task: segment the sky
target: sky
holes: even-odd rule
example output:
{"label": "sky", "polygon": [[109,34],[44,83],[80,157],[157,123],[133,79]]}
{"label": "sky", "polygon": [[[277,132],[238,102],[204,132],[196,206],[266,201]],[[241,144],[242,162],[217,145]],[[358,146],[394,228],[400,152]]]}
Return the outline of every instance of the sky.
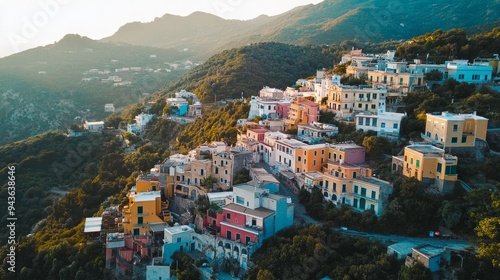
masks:
{"label": "sky", "polygon": [[228,19],[251,19],[263,14],[268,15],[276,15],[287,11],[297,6],[322,2],[321,0],[169,0],[22,0],[0,0],[0,57],[4,57],[24,50],[53,43],[59,40],[67,34],[77,34],[97,40],[114,34],[120,26],[133,21],[149,22],[167,13],[177,15],[185,16],[197,11],[207,12]]}

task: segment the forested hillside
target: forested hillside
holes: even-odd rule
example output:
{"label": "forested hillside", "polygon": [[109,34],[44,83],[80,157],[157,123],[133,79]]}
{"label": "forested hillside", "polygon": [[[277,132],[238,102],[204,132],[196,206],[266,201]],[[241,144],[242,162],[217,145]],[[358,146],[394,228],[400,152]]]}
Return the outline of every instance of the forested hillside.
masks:
{"label": "forested hillside", "polygon": [[332,66],[335,57],[325,48],[315,46],[303,47],[289,45],[278,43],[262,43],[249,46],[228,50],[214,56],[204,63],[191,71],[178,80],[172,83],[162,91],[165,95],[182,89],[198,94],[202,102],[213,102],[216,98],[220,100],[228,98],[239,98],[245,96],[256,95],[263,86],[267,86],[281,88],[292,85],[299,78],[314,75],[317,69]]}
{"label": "forested hillside", "polygon": [[429,53],[428,63],[444,63],[445,60],[451,60],[456,58],[463,59],[467,59],[472,62],[477,57],[491,57],[498,52],[498,47],[500,44],[500,27],[494,28],[475,35],[469,34],[464,29],[453,29],[448,31],[438,30],[414,38],[400,45],[397,49],[397,55],[399,59],[405,59],[410,62],[417,58],[426,61]]}
{"label": "forested hillside", "polygon": [[[121,44],[99,42],[76,35],[67,35],[57,43],[29,50],[0,59],[0,118],[4,121],[0,122],[0,145],[9,143],[51,130],[62,130],[74,123],[79,123],[83,120],[99,120],[109,115],[104,109],[104,104],[113,102],[117,109],[137,102],[143,93],[152,93],[163,87],[183,74],[186,69],[173,70],[166,62],[173,63],[185,59],[186,54],[171,50]],[[110,76],[117,76],[123,81],[131,82],[129,85],[115,86],[114,82],[106,81]],[[132,71],[129,67],[140,67],[141,71]],[[115,69],[128,68],[128,71],[115,72]],[[153,72],[158,69],[162,71]]]}

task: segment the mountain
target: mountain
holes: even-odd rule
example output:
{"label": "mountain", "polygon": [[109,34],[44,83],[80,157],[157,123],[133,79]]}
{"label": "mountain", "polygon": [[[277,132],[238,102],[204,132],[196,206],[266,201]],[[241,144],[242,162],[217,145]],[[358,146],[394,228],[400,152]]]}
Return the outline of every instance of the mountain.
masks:
{"label": "mountain", "polygon": [[[242,46],[252,43],[273,41],[300,45],[315,44],[332,44],[347,40],[356,39],[369,42],[377,42],[396,39],[406,39],[439,29],[447,30],[454,28],[472,29],[480,32],[484,28],[491,28],[500,22],[496,13],[500,8],[500,2],[495,0],[479,1],[474,2],[461,0],[452,2],[441,0],[412,0],[404,2],[396,0],[391,1],[375,0],[326,0],[318,4],[299,7],[277,16],[261,16],[248,21],[226,20],[213,15],[197,12],[185,17],[176,16],[167,14],[148,23],[135,22],[124,25],[113,35],[101,40],[112,42],[125,42],[131,44],[153,46],[181,50],[188,49],[201,58],[206,58],[225,49]],[[474,16],[470,16],[470,11],[475,11]]]}
{"label": "mountain", "polygon": [[[75,122],[79,123],[83,120],[99,120],[110,114],[104,111],[104,104],[113,103],[118,108],[134,103],[145,93],[155,92],[185,72],[184,66],[175,69],[170,65],[180,65],[190,54],[173,50],[131,45],[120,43],[105,43],[74,35],[68,35],[58,42],[44,47],[40,47],[0,59],[0,118],[4,121],[0,122],[0,145],[8,143],[53,129],[63,129]],[[115,69],[128,68],[128,71],[115,72]],[[120,76],[113,81],[109,80],[109,76]],[[121,86],[115,82],[125,82]]]}

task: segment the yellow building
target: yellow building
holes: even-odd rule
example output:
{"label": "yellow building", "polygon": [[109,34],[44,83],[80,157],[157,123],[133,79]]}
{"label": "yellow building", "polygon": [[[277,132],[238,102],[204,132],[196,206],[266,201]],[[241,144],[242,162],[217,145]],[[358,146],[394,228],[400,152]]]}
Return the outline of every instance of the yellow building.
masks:
{"label": "yellow building", "polygon": [[314,145],[307,145],[301,146],[296,150],[294,155],[295,157],[295,167],[297,173],[301,172],[303,173],[313,171],[322,171],[322,166],[326,163],[327,153],[328,148],[327,144],[316,144]]}
{"label": "yellow building", "polygon": [[488,121],[489,120],[483,117],[477,116],[475,112],[471,114],[455,114],[447,112],[443,112],[438,114],[426,114],[426,124],[425,133],[421,136],[431,143],[441,145],[444,149],[448,148],[459,147],[474,147],[476,139],[486,140]]}
{"label": "yellow building", "polygon": [[[162,208],[161,195],[159,191],[143,192],[135,192],[134,187],[127,195],[129,202],[128,206],[124,206],[123,211],[124,216],[123,223],[124,233],[126,234],[141,235],[149,232],[151,224],[161,224],[169,221],[170,217],[170,213],[168,211],[168,216],[163,214],[164,209]],[[163,218],[165,215],[165,221]]]}
{"label": "yellow building", "polygon": [[123,207],[123,219],[122,221],[125,234],[141,235],[150,231],[151,230],[150,226],[154,224],[162,224],[170,221],[170,212],[168,209],[168,203],[162,203],[158,177],[145,174],[137,178],[135,186],[128,192],[127,197],[129,201],[127,205]]}
{"label": "yellow building", "polygon": [[457,157],[445,154],[444,150],[430,145],[418,145],[411,145],[404,148],[404,156],[393,156],[393,171],[400,170],[404,176],[417,178],[418,180],[436,187],[442,192],[447,192],[452,190],[457,179],[457,167],[458,159]]}
{"label": "yellow building", "polygon": [[323,175],[323,194],[326,199],[330,200],[337,205],[347,204],[359,211],[373,210],[376,215],[381,215],[388,201],[389,194],[392,193],[392,186],[390,183],[373,177],[372,170],[367,167],[346,163],[342,161],[329,161],[326,169]]}

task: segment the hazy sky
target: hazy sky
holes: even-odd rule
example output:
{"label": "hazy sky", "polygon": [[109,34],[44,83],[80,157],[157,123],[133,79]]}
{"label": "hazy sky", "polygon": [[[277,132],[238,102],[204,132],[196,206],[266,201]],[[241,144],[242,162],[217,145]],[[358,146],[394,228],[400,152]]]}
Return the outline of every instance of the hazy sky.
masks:
{"label": "hazy sky", "polygon": [[17,0],[0,0],[0,57],[35,47],[50,44],[61,39],[65,34],[74,33],[94,39],[99,39],[112,35],[119,27],[128,22],[138,21],[145,22],[153,21],[155,17],[160,17],[167,13],[185,16],[195,11],[204,11],[228,19],[252,19],[262,14],[273,15],[285,12],[297,6],[322,2],[322,0],[139,0]]}

